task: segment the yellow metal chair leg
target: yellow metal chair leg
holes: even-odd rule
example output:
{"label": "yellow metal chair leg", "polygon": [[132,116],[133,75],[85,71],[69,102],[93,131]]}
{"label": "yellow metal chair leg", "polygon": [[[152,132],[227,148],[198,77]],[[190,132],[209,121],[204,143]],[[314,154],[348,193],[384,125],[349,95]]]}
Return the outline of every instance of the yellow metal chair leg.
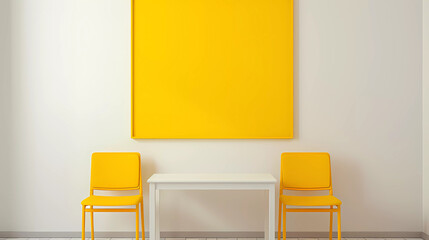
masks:
{"label": "yellow metal chair leg", "polygon": [[338,228],[338,240],[341,240],[341,210],[340,206],[337,206],[338,210],[337,214]]}
{"label": "yellow metal chair leg", "polygon": [[84,204],[82,207],[82,240],[85,240],[85,210],[86,206]]}
{"label": "yellow metal chair leg", "polygon": [[[333,220],[333,212],[330,212],[330,225],[329,236],[329,240],[332,240],[332,234],[333,228],[332,230]],[[333,206],[330,206],[330,209],[333,209]]]}
{"label": "yellow metal chair leg", "polygon": [[139,240],[139,204],[137,204],[136,207],[136,240]]}
{"label": "yellow metal chair leg", "polygon": [[278,240],[280,240],[281,236],[281,229],[282,213],[282,204],[280,200],[279,201],[279,208],[278,223],[278,231],[277,236]]}
{"label": "yellow metal chair leg", "polygon": [[[94,240],[94,212],[89,213],[91,214],[91,239]],[[91,206],[91,210],[93,210],[93,206]]]}
{"label": "yellow metal chair leg", "polygon": [[145,236],[144,221],[144,214],[143,203],[143,199],[142,202],[140,204],[141,210],[140,208],[141,212],[141,219],[142,235],[142,240],[145,240]]}
{"label": "yellow metal chair leg", "polygon": [[284,205],[283,214],[283,240],[286,240],[286,205]]}

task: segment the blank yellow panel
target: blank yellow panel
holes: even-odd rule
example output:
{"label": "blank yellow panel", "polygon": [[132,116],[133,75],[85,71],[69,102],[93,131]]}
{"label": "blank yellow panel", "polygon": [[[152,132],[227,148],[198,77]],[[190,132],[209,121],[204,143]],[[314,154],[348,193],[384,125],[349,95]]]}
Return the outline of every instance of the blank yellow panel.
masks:
{"label": "blank yellow panel", "polygon": [[133,0],[132,69],[132,138],[293,138],[293,0]]}

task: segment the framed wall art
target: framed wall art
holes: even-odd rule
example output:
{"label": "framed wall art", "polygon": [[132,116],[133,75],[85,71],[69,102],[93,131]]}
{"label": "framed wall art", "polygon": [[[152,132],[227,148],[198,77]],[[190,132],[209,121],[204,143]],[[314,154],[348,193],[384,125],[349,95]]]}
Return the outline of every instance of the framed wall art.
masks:
{"label": "framed wall art", "polygon": [[241,138],[239,139],[293,138],[293,0],[132,0],[132,138],[201,138],[218,139]]}

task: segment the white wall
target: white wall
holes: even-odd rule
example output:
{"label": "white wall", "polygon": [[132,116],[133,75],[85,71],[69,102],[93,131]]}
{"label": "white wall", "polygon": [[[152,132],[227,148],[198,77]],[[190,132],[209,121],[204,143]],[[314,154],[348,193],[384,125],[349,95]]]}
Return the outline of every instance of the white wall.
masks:
{"label": "white wall", "polygon": [[423,217],[424,223],[423,231],[427,234],[429,234],[429,121],[429,56],[429,0],[423,0],[423,69],[422,67],[423,79],[422,81],[423,85],[423,150],[423,213]]}
{"label": "white wall", "polygon": [[[334,192],[343,202],[343,231],[422,231],[422,74],[422,0],[295,0],[295,138],[291,140],[131,140],[130,135],[130,2],[122,0],[44,0],[35,1],[11,0],[12,62],[10,128],[11,158],[7,159],[14,189],[1,192],[2,197],[9,196],[12,204],[7,208],[0,229],[6,231],[80,231],[80,201],[88,194],[89,182],[90,153],[94,151],[140,151],[143,156],[144,178],[155,172],[268,172],[279,178],[280,154],[286,151],[329,151],[332,156]],[[261,231],[263,227],[263,210],[260,206],[264,199],[261,193],[240,192],[172,192],[162,194],[162,213],[161,230],[166,231]],[[289,214],[288,231],[328,231],[328,214]],[[96,231],[133,231],[134,221],[133,215],[103,214],[96,221]]]}

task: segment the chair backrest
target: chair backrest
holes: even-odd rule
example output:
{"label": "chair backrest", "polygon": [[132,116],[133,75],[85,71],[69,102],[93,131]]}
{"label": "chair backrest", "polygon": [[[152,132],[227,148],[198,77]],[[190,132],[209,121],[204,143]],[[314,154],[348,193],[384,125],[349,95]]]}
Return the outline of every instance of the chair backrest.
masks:
{"label": "chair backrest", "polygon": [[136,152],[97,152],[92,154],[91,173],[91,190],[132,190],[141,189],[141,170],[140,153]]}
{"label": "chair backrest", "polygon": [[328,153],[310,153],[306,152],[302,153],[294,152],[289,153],[283,153],[281,159],[281,173],[280,188],[288,190],[332,190],[331,181],[330,156]]}

